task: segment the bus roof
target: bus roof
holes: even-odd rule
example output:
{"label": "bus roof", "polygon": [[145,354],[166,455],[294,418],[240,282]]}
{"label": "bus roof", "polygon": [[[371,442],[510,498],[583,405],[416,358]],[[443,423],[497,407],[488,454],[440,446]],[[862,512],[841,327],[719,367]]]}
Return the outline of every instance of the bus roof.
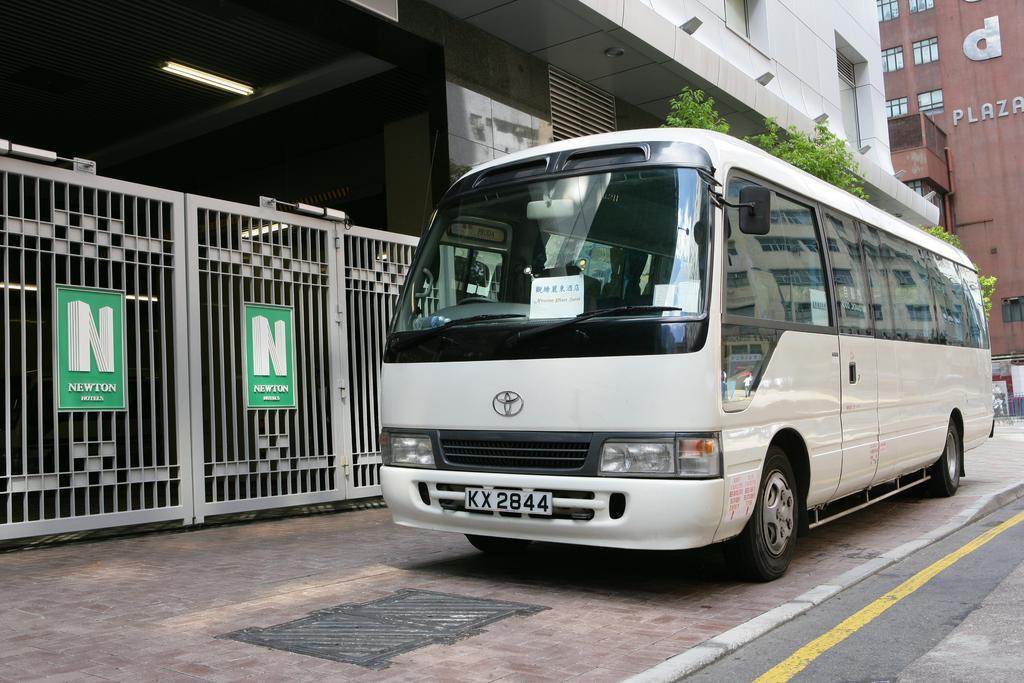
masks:
{"label": "bus roof", "polygon": [[755,175],[770,179],[776,184],[815,200],[954,261],[973,270],[974,266],[964,252],[871,204],[775,157],[757,147],[732,136],[707,130],[676,128],[654,128],[622,131],[581,137],[539,146],[510,154],[475,167],[468,173],[476,173],[480,171],[540,156],[588,147],[641,142],[686,142],[700,146],[707,151],[716,170],[720,172],[738,168]]}

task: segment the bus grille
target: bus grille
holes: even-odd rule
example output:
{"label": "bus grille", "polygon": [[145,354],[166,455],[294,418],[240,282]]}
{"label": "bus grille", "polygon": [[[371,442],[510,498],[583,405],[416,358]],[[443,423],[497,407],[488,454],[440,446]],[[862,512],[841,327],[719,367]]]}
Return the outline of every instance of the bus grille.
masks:
{"label": "bus grille", "polygon": [[445,460],[450,464],[465,467],[480,466],[490,468],[512,470],[522,469],[539,470],[568,470],[579,469],[584,465],[590,446],[589,442],[578,442],[498,441],[441,439],[441,445]]}

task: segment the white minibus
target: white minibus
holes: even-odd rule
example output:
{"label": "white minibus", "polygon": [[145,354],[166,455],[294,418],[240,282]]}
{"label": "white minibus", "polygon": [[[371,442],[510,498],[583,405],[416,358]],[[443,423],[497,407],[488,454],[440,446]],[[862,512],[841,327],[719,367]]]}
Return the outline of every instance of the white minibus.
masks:
{"label": "white minibus", "polygon": [[990,436],[992,418],[988,335],[977,273],[963,252],[853,196],[726,134],[684,129],[654,129],[602,134],[533,148],[478,166],[455,183],[441,201],[411,266],[387,341],[381,379],[382,494],[398,524],[465,534],[481,551],[514,552],[533,541],[644,549],[688,549],[722,541],[731,565],[751,580],[778,578],[792,560],[797,534],[919,483],[941,496],[953,495],[964,472],[964,453]]}

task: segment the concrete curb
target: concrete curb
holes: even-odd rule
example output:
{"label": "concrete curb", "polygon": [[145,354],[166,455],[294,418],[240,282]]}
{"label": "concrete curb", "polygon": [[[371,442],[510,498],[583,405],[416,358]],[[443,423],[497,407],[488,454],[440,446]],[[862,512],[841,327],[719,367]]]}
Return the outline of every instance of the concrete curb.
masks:
{"label": "concrete curb", "polygon": [[911,541],[895,548],[838,576],[830,583],[822,584],[799,596],[657,665],[626,679],[627,683],[660,683],[679,680],[715,662],[757,638],[791,620],[838,593],[870,576],[1014,501],[1024,496],[1024,480],[979,500],[977,504],[960,512],[950,522]]}

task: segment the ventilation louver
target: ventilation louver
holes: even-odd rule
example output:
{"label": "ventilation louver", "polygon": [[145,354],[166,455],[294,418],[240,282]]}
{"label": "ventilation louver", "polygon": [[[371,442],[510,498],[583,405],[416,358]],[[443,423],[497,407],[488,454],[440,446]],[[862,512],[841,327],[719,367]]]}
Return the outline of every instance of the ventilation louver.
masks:
{"label": "ventilation louver", "polygon": [[586,135],[610,132],[617,130],[615,102],[614,96],[555,68],[549,68],[549,81],[553,138],[556,141],[574,138]]}
{"label": "ventilation louver", "polygon": [[854,64],[851,60],[839,52],[837,50],[837,64],[839,76],[848,84],[854,87],[856,86]]}

